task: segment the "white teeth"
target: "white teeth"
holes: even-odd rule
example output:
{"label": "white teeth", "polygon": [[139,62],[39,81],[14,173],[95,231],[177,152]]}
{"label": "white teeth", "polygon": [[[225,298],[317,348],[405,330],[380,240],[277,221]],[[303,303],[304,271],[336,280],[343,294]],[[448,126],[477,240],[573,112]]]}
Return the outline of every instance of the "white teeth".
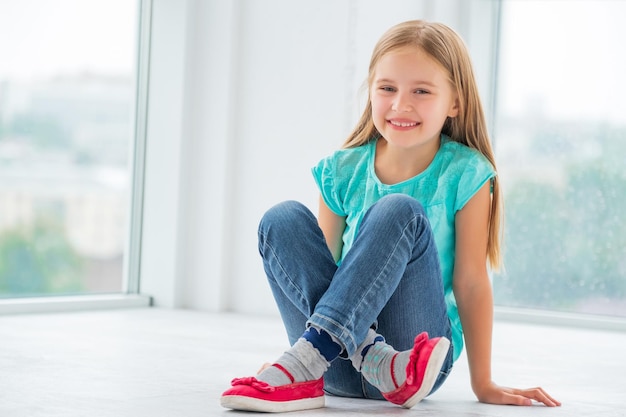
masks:
{"label": "white teeth", "polygon": [[418,124],[414,122],[410,123],[406,122],[402,122],[390,121],[391,124],[395,126],[402,127],[408,127],[415,126]]}

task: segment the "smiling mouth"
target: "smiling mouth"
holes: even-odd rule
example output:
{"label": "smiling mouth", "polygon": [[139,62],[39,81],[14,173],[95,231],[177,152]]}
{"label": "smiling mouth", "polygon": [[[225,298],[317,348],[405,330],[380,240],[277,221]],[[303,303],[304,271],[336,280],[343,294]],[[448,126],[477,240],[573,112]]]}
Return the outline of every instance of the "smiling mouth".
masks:
{"label": "smiling mouth", "polygon": [[387,121],[392,125],[398,127],[413,127],[418,125],[418,123],[416,122],[400,122],[391,120]]}

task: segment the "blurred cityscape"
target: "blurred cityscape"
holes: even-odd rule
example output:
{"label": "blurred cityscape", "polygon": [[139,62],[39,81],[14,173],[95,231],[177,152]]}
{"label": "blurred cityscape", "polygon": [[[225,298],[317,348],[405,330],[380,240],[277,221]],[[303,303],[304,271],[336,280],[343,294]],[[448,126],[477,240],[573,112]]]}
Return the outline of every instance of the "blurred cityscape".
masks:
{"label": "blurred cityscape", "polygon": [[73,76],[61,76],[33,83],[0,81],[0,297],[52,293],[121,292],[123,283],[123,263],[129,206],[129,191],[131,175],[129,160],[132,154],[134,90],[132,78],[108,77],[85,73]]}

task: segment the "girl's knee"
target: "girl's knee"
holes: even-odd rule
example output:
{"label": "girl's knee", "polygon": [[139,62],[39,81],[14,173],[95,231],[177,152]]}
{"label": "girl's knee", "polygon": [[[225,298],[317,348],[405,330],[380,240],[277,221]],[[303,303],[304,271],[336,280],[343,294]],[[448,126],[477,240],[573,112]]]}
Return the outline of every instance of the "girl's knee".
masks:
{"label": "girl's knee", "polygon": [[410,216],[421,215],[425,215],[425,211],[421,203],[414,198],[404,194],[396,193],[398,194],[390,194],[383,197],[374,204],[371,209],[380,210],[384,213],[392,213],[405,214]]}
{"label": "girl's knee", "polygon": [[266,233],[270,227],[279,227],[283,226],[292,227],[298,227],[298,224],[304,221],[309,221],[313,215],[307,207],[301,203],[293,200],[289,200],[277,204],[267,210],[261,219],[259,226],[259,233]]}

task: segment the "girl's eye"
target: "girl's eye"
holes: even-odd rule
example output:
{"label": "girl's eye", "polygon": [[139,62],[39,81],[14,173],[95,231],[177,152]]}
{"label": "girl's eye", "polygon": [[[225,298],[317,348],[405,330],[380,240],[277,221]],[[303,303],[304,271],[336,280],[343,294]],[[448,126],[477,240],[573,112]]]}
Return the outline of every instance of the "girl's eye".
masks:
{"label": "girl's eye", "polygon": [[420,89],[415,90],[415,93],[418,94],[426,94],[430,93],[426,90]]}
{"label": "girl's eye", "polygon": [[388,86],[384,86],[380,87],[380,90],[387,92],[394,92],[395,90],[395,88]]}

